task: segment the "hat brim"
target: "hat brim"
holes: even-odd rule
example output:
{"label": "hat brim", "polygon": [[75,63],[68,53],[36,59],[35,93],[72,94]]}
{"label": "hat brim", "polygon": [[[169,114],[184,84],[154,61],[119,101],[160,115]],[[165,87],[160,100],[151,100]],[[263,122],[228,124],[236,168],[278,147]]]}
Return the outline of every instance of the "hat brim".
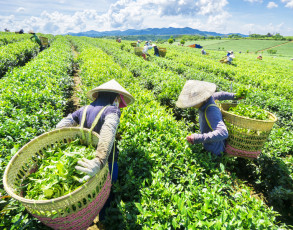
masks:
{"label": "hat brim", "polygon": [[[187,108],[196,106],[207,100],[207,99],[211,97],[216,90],[216,85],[213,83],[205,82],[190,80],[185,85],[176,103],[176,106],[180,108]],[[197,87],[196,83],[197,84],[201,84],[200,87],[204,87],[204,91],[199,95],[194,96],[192,93],[192,87]]]}
{"label": "hat brim", "polygon": [[128,94],[127,94],[124,92],[122,92],[118,90],[101,89],[92,89],[94,90],[90,90],[87,94],[87,97],[91,100],[93,101],[97,99],[98,97],[99,92],[111,92],[119,94],[122,94],[127,105],[127,106],[131,104],[135,101],[132,95]]}

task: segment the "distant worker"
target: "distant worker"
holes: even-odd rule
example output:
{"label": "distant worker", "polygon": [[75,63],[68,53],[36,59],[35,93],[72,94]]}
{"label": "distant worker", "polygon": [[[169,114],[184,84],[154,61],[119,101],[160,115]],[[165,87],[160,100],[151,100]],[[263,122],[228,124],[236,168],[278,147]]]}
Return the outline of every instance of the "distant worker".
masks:
{"label": "distant worker", "polygon": [[233,51],[228,51],[227,56],[223,57],[220,61],[221,63],[232,64],[232,62],[235,57]]}
{"label": "distant worker", "polygon": [[119,43],[121,43],[121,38],[118,38],[116,41]]}
{"label": "distant worker", "polygon": [[262,60],[262,55],[260,54],[257,58],[258,60]]}
{"label": "distant worker", "polygon": [[40,39],[39,38],[35,33],[33,30],[31,30],[27,33],[34,35],[31,37],[30,38],[31,40],[39,44],[41,52],[43,49],[42,44]]}
{"label": "distant worker", "polygon": [[232,53],[233,55],[233,50],[229,51],[227,51],[227,55],[225,56],[229,57]]}
{"label": "distant worker", "polygon": [[206,55],[206,52],[203,48],[201,51],[202,55]]}
{"label": "distant worker", "polygon": [[30,38],[31,40],[37,42],[41,47],[41,42],[39,38],[33,30],[31,30],[30,29],[29,34],[33,34],[32,35]]}
{"label": "distant worker", "polygon": [[24,32],[24,30],[22,28],[19,32],[19,34],[23,34]]}
{"label": "distant worker", "polygon": [[159,50],[156,44],[153,44],[152,47],[154,47],[154,55],[159,57]]}
{"label": "distant worker", "polygon": [[138,40],[136,46],[137,47],[141,46],[140,45],[140,40]]}
{"label": "distant worker", "polygon": [[11,31],[6,28],[5,29],[5,32],[9,32]]}
{"label": "distant worker", "polygon": [[148,54],[148,50],[153,48],[152,47],[152,46],[147,45],[147,43],[146,43],[143,49],[142,54],[143,57],[146,61],[146,56],[151,56]]}
{"label": "distant worker", "polygon": [[227,57],[227,64],[232,64],[232,62],[235,57],[233,51],[230,51],[230,55],[228,56]]}

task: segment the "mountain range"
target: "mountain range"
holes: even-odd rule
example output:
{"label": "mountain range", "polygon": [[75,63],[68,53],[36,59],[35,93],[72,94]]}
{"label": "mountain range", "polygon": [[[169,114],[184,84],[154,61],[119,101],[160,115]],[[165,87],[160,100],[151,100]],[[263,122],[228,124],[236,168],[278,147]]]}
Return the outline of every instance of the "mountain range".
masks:
{"label": "mountain range", "polygon": [[[123,36],[144,35],[154,35],[158,36],[163,35],[192,35],[213,36],[227,36],[231,34],[223,34],[214,32],[202,31],[188,27],[182,28],[178,28],[170,27],[168,28],[150,28],[138,30],[133,29],[129,29],[124,31],[119,30],[107,31],[100,31],[102,32],[91,30],[86,32],[72,33],[68,33],[69,35],[76,36],[98,37],[111,36]],[[237,33],[233,33],[233,34],[237,34],[241,36],[245,37],[248,35],[245,35]]]}

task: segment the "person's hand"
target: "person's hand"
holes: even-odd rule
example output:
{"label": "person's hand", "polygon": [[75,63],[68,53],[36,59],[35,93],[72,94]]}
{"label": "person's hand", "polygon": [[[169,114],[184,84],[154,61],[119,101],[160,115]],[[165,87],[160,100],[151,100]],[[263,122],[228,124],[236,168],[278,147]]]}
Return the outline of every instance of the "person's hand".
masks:
{"label": "person's hand", "polygon": [[247,88],[242,87],[238,89],[236,95],[235,93],[235,97],[238,101],[239,100],[245,99],[249,92]]}
{"label": "person's hand", "polygon": [[81,182],[89,180],[90,177],[93,176],[100,171],[101,167],[101,164],[98,158],[92,159],[94,160],[89,160],[85,158],[81,159],[83,160],[78,161],[78,165],[74,167],[76,168],[75,169],[88,174],[89,175],[84,176],[79,182]]}
{"label": "person's hand", "polygon": [[186,137],[187,141],[191,144],[195,143],[194,142],[194,135],[193,134],[191,135]]}

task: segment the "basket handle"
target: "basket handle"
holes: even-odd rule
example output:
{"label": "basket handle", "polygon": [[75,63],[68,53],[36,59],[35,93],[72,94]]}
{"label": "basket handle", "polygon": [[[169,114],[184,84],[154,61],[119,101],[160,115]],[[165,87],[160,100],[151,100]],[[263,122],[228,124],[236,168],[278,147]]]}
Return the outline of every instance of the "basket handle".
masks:
{"label": "basket handle", "polygon": [[111,177],[111,183],[112,181],[113,169],[114,163],[114,159],[115,155],[114,157],[115,149],[115,138],[114,140],[114,146],[112,156],[112,164]]}
{"label": "basket handle", "polygon": [[84,132],[83,127],[84,129],[84,123],[86,118],[86,114],[88,106],[87,105],[84,109],[83,113],[80,127],[82,134],[82,139],[85,139]]}

